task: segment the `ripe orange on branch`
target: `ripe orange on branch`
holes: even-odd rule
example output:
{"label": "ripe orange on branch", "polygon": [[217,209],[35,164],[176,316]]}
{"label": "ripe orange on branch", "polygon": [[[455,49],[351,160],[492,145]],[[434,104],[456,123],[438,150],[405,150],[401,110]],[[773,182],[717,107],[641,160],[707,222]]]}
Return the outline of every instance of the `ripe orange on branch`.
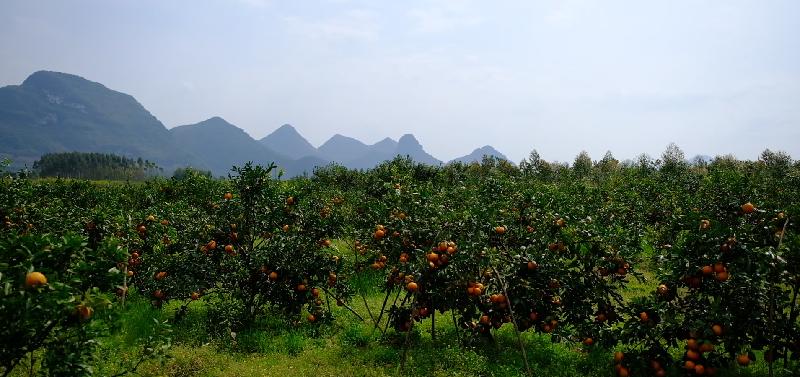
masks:
{"label": "ripe orange on branch", "polygon": [[27,274],[25,281],[25,286],[30,289],[31,288],[36,288],[47,284],[47,279],[43,273],[34,271]]}
{"label": "ripe orange on branch", "polygon": [[742,366],[747,366],[749,365],[751,361],[749,355],[747,354],[741,354],[737,356],[737,363]]}

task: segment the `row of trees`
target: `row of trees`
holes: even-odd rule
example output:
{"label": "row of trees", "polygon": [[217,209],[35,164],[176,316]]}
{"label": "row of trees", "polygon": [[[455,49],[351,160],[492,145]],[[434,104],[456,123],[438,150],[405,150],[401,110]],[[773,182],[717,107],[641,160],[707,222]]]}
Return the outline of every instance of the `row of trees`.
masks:
{"label": "row of trees", "polygon": [[800,161],[795,162],[787,153],[780,151],[763,150],[756,162],[741,161],[731,154],[713,157],[696,156],[690,160],[686,159],[684,152],[675,144],[671,142],[659,158],[655,159],[646,154],[641,154],[634,160],[618,161],[609,150],[600,160],[594,161],[586,151],[579,152],[571,165],[563,162],[549,162],[543,159],[537,151],[533,150],[526,159],[522,160],[519,165],[520,173],[543,180],[557,180],[561,178],[606,178],[610,173],[624,170],[637,169],[641,171],[663,171],[676,174],[686,169],[707,170],[711,168],[722,166],[734,166],[743,167],[748,164],[756,164],[767,167],[770,172],[775,175],[785,175],[794,164],[797,168]]}
{"label": "row of trees", "polygon": [[164,170],[153,162],[140,158],[136,160],[112,154],[96,153],[68,152],[66,153],[55,153],[43,155],[33,166],[34,173],[41,177],[55,177],[100,180],[141,180],[160,173]]}
{"label": "row of trees", "polygon": [[[690,160],[686,159],[684,152],[675,144],[671,142],[659,158],[655,159],[646,154],[641,154],[633,160],[620,161],[608,150],[600,160],[593,160],[586,151],[579,152],[572,163],[547,161],[535,149],[516,166],[511,162],[487,156],[477,165],[497,167],[513,175],[519,174],[545,181],[555,181],[561,179],[585,178],[606,179],[611,173],[634,169],[641,171],[666,171],[677,173],[686,169],[696,169],[705,170],[722,165],[745,167],[749,162],[739,160],[733,155],[711,157],[697,156]],[[71,152],[47,154],[33,165],[33,174],[42,177],[57,177],[99,180],[142,180],[150,177],[163,175],[164,171],[153,162],[139,158],[135,160],[113,154]],[[754,163],[767,166],[772,175],[785,175],[793,164],[797,165],[787,153],[765,149]],[[189,174],[200,174],[211,178],[211,172],[188,167],[176,169],[172,176],[177,179],[183,179]],[[0,168],[7,168],[11,161],[6,159],[4,164],[0,161]],[[334,163],[321,169],[334,168],[338,165]]]}

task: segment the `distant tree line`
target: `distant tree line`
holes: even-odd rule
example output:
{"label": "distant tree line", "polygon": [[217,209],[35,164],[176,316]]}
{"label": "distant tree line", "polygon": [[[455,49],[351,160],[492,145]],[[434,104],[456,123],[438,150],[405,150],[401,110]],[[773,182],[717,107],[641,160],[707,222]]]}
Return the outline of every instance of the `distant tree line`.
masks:
{"label": "distant tree line", "polygon": [[[678,176],[685,171],[690,170],[700,173],[721,168],[731,168],[751,170],[778,177],[786,176],[789,171],[800,172],[800,160],[794,160],[785,152],[765,149],[756,161],[739,160],[732,155],[686,159],[683,151],[672,142],[658,159],[643,153],[634,159],[618,161],[609,150],[600,160],[593,160],[587,152],[583,151],[578,154],[572,163],[545,161],[535,149],[517,165],[505,160],[486,155],[480,162],[465,163],[459,162],[449,164],[443,167],[445,171],[464,169],[486,173],[495,170],[511,176],[519,175],[544,181],[585,180],[603,181],[627,174],[646,176],[656,172],[668,176]],[[34,165],[32,174],[42,177],[57,177],[100,180],[141,180],[156,176],[163,176],[163,170],[154,163],[140,158],[136,160],[111,154],[70,152],[43,155]],[[329,166],[316,167],[313,175],[335,177],[342,184],[348,181],[357,180],[358,172],[332,162]],[[196,176],[212,177],[212,172],[189,167],[176,169],[171,177],[180,180]],[[435,174],[435,167],[419,164],[420,174]],[[9,166],[10,161],[0,159],[0,174]],[[410,159],[398,157],[394,162],[414,163]],[[387,161],[371,170],[379,169]]]}
{"label": "distant tree line", "polygon": [[579,152],[572,164],[561,162],[549,162],[541,158],[537,151],[533,150],[527,158],[522,160],[518,167],[506,167],[510,174],[518,174],[536,178],[543,181],[550,181],[588,179],[599,181],[610,178],[619,174],[633,174],[646,175],[657,172],[665,176],[678,176],[683,172],[689,170],[702,173],[722,167],[728,167],[763,172],[777,177],[786,175],[791,170],[798,171],[800,167],[800,160],[796,161],[786,152],[767,149],[763,151],[756,161],[739,160],[734,155],[725,155],[713,157],[696,157],[690,160],[686,159],[684,152],[675,144],[671,142],[659,158],[655,159],[646,154],[641,154],[633,160],[618,161],[610,151],[605,153],[602,159],[594,161],[586,151]]}
{"label": "distant tree line", "polygon": [[43,155],[33,166],[33,172],[40,177],[55,177],[98,180],[142,180],[161,173],[162,169],[152,162],[141,158],[133,159],[112,154],[98,153],[66,152],[68,153],[53,153]]}
{"label": "distant tree line", "polygon": [[184,168],[177,168],[174,172],[172,178],[179,180],[183,180],[189,178],[193,176],[202,176],[208,178],[213,178],[211,171],[201,170],[190,167]]}

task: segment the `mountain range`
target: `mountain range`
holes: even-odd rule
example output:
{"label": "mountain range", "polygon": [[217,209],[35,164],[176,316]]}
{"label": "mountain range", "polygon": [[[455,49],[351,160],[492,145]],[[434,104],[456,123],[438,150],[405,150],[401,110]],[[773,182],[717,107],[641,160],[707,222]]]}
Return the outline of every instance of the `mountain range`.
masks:
{"label": "mountain range", "polygon": [[[258,164],[277,163],[289,177],[312,172],[315,167],[336,163],[355,169],[366,169],[397,156],[407,156],[420,163],[439,165],[444,163],[428,153],[412,134],[405,134],[396,141],[388,137],[371,146],[351,137],[336,134],[317,148],[307,141],[292,125],[286,124],[260,140],[255,140],[243,130],[219,117],[215,117],[190,125],[184,125],[168,129],[133,97],[75,75],[48,71],[38,71],[29,76],[21,85],[13,85],[0,88],[0,157],[9,157],[13,160],[12,168],[30,167],[42,154],[71,151],[112,153],[133,158],[142,158],[156,163],[168,172],[179,167],[190,166],[211,171],[216,176],[226,175],[232,167],[251,161]],[[485,154],[508,160],[505,156],[490,146],[484,146],[467,155],[450,161],[465,163],[480,161]]]}

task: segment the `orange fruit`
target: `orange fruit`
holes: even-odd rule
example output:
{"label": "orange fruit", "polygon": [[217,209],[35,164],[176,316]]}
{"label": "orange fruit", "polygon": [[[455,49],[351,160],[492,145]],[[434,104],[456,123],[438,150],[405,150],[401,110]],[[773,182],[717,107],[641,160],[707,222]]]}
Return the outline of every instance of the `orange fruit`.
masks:
{"label": "orange fruit", "polygon": [[742,211],[746,214],[749,214],[755,211],[756,208],[755,207],[752,203],[748,202],[741,206]]}
{"label": "orange fruit", "polygon": [[705,372],[705,367],[702,365],[699,364],[695,365],[694,371],[696,375],[703,375]]}
{"label": "orange fruit", "polygon": [[689,349],[691,350],[687,350],[686,355],[686,357],[690,360],[696,361],[700,359],[700,355],[699,352]]}
{"label": "orange fruit", "polygon": [[418,290],[418,286],[417,283],[413,282],[409,282],[406,287],[408,291],[412,292],[416,292]]}
{"label": "orange fruit", "polygon": [[78,305],[78,306],[76,310],[78,315],[81,319],[85,321],[89,319],[90,319],[93,314],[94,310],[90,307],[83,304]]}
{"label": "orange fruit", "polygon": [[30,289],[31,288],[36,288],[47,284],[47,279],[43,273],[34,271],[27,274],[25,281],[25,286]]}
{"label": "orange fruit", "polygon": [[375,231],[374,236],[375,239],[380,239],[384,237],[385,236],[385,232],[383,229],[379,229]]}
{"label": "orange fruit", "polygon": [[233,254],[234,252],[234,246],[229,244],[225,246],[225,252],[229,254]]}
{"label": "orange fruit", "polygon": [[622,361],[624,358],[624,353],[620,351],[618,351],[614,353],[614,361],[618,363]]}
{"label": "orange fruit", "polygon": [[207,249],[212,250],[216,249],[217,245],[215,240],[210,240],[207,245]]}
{"label": "orange fruit", "polygon": [[538,264],[534,261],[529,261],[527,264],[528,271],[529,270],[535,270],[538,268]]}
{"label": "orange fruit", "polygon": [[506,228],[503,226],[498,226],[494,229],[496,233],[501,235],[505,233],[506,232]]}
{"label": "orange fruit", "polygon": [[714,266],[713,268],[716,273],[724,272],[727,270],[722,262],[717,262]]}
{"label": "orange fruit", "polygon": [[316,317],[312,314],[309,314],[307,317],[308,322],[312,322],[312,323],[316,321]]}
{"label": "orange fruit", "polygon": [[589,346],[593,345],[593,339],[590,337],[588,337],[584,339],[583,344],[587,346]]}
{"label": "orange fruit", "polygon": [[274,281],[278,279],[278,273],[274,271],[272,271],[269,275],[269,279],[273,281]]}
{"label": "orange fruit", "polygon": [[618,371],[618,376],[621,377],[628,377],[629,375],[629,370],[625,367],[621,367]]}
{"label": "orange fruit", "polygon": [[607,319],[606,315],[603,313],[599,313],[595,318],[597,322],[605,322]]}
{"label": "orange fruit", "polygon": [[649,316],[647,312],[641,312],[640,314],[639,312],[639,317],[642,322],[646,322],[649,320]]}
{"label": "orange fruit", "polygon": [[231,200],[233,198],[233,194],[229,192],[226,192],[223,197],[224,197],[225,200]]}
{"label": "orange fruit", "polygon": [[712,274],[713,272],[713,268],[709,265],[705,265],[707,266],[703,266],[701,270],[703,274],[704,275],[708,276]]}
{"label": "orange fruit", "polygon": [[158,280],[162,280],[166,277],[168,273],[165,271],[161,271],[157,273],[156,272],[155,279]]}
{"label": "orange fruit", "polygon": [[714,324],[712,327],[712,330],[715,335],[718,336],[722,335],[723,331],[723,330],[722,326],[718,324]]}
{"label": "orange fruit", "polygon": [[737,363],[742,366],[746,366],[750,364],[751,361],[749,355],[747,354],[741,354],[737,356]]}
{"label": "orange fruit", "polygon": [[729,273],[725,271],[724,271],[722,272],[717,273],[715,277],[717,281],[723,282],[729,279]]}
{"label": "orange fruit", "polygon": [[687,348],[690,350],[698,350],[698,343],[696,339],[692,338],[691,338],[687,340]]}

